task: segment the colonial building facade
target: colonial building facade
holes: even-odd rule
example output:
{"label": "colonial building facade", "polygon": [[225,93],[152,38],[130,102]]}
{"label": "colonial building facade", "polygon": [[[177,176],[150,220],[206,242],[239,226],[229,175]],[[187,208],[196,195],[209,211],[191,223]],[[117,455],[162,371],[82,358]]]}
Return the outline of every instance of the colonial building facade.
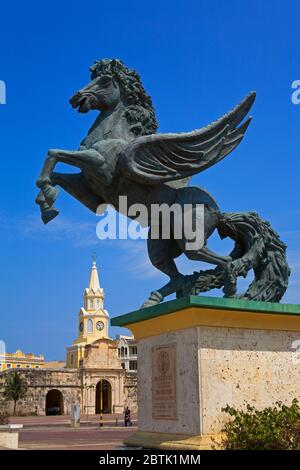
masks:
{"label": "colonial building facade", "polygon": [[45,367],[45,363],[44,356],[42,355],[37,356],[31,353],[24,353],[20,350],[15,351],[17,352],[12,353],[0,352],[0,371],[3,371],[11,369],[20,369],[24,368],[29,369],[39,369]]}
{"label": "colonial building facade", "polygon": [[[82,412],[87,415],[99,413],[101,406],[104,413],[121,413],[126,405],[135,413],[137,406],[137,392],[136,365],[130,367],[130,362],[122,358],[121,353],[124,343],[128,349],[131,348],[131,361],[137,363],[137,354],[136,345],[133,338],[124,336],[116,340],[111,339],[108,334],[109,314],[104,308],[104,292],[100,285],[97,267],[94,260],[91,270],[89,284],[84,293],[84,301],[78,315],[78,334],[72,345],[67,347],[66,366],[62,368],[60,363],[45,364],[45,369],[20,369],[20,373],[26,381],[28,387],[26,397],[20,402],[19,407],[23,413],[46,414],[69,414],[72,403],[80,403]],[[0,373],[0,386],[4,384],[6,377],[13,371],[7,370]]]}
{"label": "colonial building facade", "polygon": [[121,361],[121,365],[127,372],[135,374],[137,371],[137,342],[133,336],[117,335],[118,347],[118,355]]}

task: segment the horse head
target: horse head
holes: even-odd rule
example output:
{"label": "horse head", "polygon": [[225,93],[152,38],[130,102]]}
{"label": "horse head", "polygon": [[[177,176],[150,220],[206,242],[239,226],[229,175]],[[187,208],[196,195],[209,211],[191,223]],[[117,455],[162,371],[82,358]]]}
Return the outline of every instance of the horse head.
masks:
{"label": "horse head", "polygon": [[91,110],[96,110],[103,111],[115,108],[119,103],[124,107],[124,115],[128,122],[131,132],[136,135],[146,135],[155,133],[158,126],[156,119],[154,110],[150,96],[146,92],[136,71],[132,69],[128,69],[121,60],[115,59],[103,59],[94,63],[90,68],[92,81],[72,96],[70,102],[73,108],[78,108],[78,112],[85,113]]}
{"label": "horse head", "polygon": [[118,84],[110,70],[109,63],[107,67],[103,68],[101,73],[92,70],[92,81],[72,96],[70,102],[73,108],[78,108],[78,112],[82,113],[86,113],[92,110],[96,110],[103,111],[115,107],[120,102],[121,96],[120,88]]}

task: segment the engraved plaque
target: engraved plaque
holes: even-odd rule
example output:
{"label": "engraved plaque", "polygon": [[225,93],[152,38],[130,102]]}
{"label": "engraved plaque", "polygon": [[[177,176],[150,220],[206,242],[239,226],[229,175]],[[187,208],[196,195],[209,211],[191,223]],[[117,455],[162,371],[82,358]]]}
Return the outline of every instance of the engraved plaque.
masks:
{"label": "engraved plaque", "polygon": [[176,379],[176,344],[161,346],[152,348],[152,419],[177,419]]}

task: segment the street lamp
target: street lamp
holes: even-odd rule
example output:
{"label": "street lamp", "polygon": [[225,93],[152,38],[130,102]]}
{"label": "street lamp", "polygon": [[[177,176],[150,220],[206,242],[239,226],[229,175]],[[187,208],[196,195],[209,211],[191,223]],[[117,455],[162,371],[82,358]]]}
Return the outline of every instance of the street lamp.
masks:
{"label": "street lamp", "polygon": [[99,426],[102,427],[103,427],[103,389],[102,382],[103,384],[103,380],[101,377],[100,382],[100,421]]}

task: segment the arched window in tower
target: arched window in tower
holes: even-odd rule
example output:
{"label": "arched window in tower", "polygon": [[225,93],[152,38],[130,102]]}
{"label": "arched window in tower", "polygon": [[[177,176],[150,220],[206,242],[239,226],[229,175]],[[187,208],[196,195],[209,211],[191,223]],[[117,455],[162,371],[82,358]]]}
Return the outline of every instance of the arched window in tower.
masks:
{"label": "arched window in tower", "polygon": [[121,357],[124,357],[124,348],[122,345],[121,350]]}
{"label": "arched window in tower", "polygon": [[89,299],[88,302],[88,307],[89,309],[93,309],[94,304],[93,299]]}
{"label": "arched window in tower", "polygon": [[90,319],[88,319],[87,324],[87,331],[88,333],[92,333],[93,331],[93,321]]}
{"label": "arched window in tower", "polygon": [[96,299],[96,308],[99,308],[100,306],[100,299]]}

